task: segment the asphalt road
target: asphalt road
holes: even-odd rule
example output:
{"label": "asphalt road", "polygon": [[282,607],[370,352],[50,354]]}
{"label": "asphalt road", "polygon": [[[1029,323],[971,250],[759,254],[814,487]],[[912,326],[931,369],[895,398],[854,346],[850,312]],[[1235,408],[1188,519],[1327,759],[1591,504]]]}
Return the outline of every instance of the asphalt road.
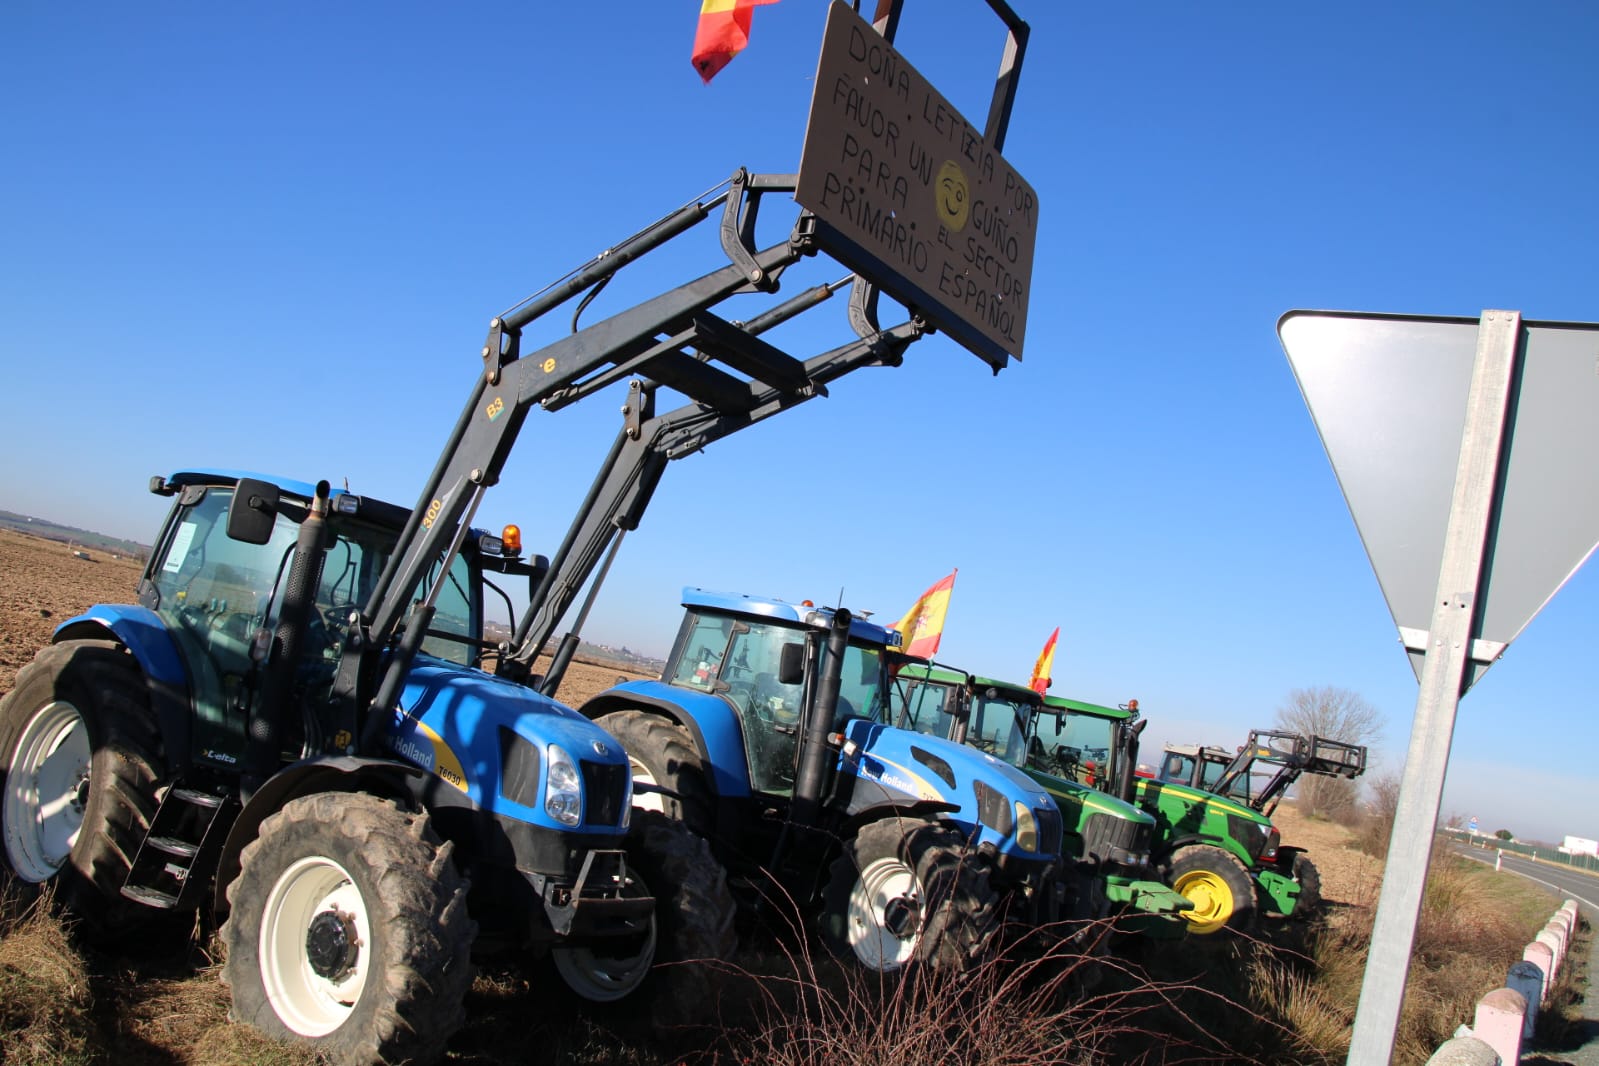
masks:
{"label": "asphalt road", "polygon": [[[1562,867],[1529,859],[1507,852],[1502,856],[1502,868],[1543,884],[1567,898],[1577,901],[1590,923],[1599,926],[1599,874]],[[1493,864],[1496,849],[1456,846],[1456,850],[1470,858]]]}
{"label": "asphalt road", "polygon": [[[1571,1034],[1571,1047],[1556,1050],[1533,1047],[1522,1055],[1522,1066],[1539,1066],[1558,1063],[1576,1066],[1599,1066],[1599,989],[1592,983],[1599,972],[1599,937],[1595,937],[1591,944],[1587,967],[1589,982],[1581,1009],[1585,1023],[1580,1030]],[[1599,875],[1528,859],[1506,852],[1499,860],[1501,869],[1545,885],[1565,899],[1575,900],[1590,925],[1599,927]],[[1496,860],[1495,848],[1477,848],[1454,844],[1455,850],[1466,857],[1492,865]]]}

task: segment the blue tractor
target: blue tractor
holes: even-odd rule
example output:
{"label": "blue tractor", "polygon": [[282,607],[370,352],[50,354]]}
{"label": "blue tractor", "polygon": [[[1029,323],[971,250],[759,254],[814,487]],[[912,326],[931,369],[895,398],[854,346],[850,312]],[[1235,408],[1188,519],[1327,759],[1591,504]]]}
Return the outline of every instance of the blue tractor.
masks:
{"label": "blue tractor", "polygon": [[5,865],[24,886],[49,885],[98,939],[145,936],[163,914],[201,909],[220,920],[234,1016],[280,1038],[310,1043],[339,1063],[433,1058],[461,1022],[472,948],[513,947],[546,952],[573,992],[601,1002],[639,993],[666,1022],[701,997],[694,965],[651,971],[655,962],[723,958],[734,949],[726,878],[702,841],[660,816],[630,818],[631,779],[622,746],[569,707],[484,669],[495,648],[483,639],[484,593],[542,577],[543,559],[522,560],[515,544],[467,527],[453,556],[427,569],[418,592],[435,610],[415,642],[395,700],[364,716],[341,716],[336,679],[348,667],[381,670],[392,649],[360,667],[368,633],[361,608],[392,558],[410,516],[405,509],[340,490],[232,471],[191,470],[153,479],[152,490],[174,500],[131,605],[99,605],[61,625],[0,704],[0,809]]}
{"label": "blue tractor", "polygon": [[819,913],[823,937],[841,955],[882,973],[917,962],[958,971],[983,960],[1002,915],[1030,925],[1070,916],[1082,887],[1072,871],[1060,864],[1061,814],[1045,790],[1009,765],[971,748],[888,725],[893,672],[904,663],[897,633],[843,610],[689,588],[682,594],[686,614],[660,680],[623,682],[584,704],[581,710],[623,742],[634,772],[634,802],[644,810],[666,814],[708,837],[736,883],[770,887]]}

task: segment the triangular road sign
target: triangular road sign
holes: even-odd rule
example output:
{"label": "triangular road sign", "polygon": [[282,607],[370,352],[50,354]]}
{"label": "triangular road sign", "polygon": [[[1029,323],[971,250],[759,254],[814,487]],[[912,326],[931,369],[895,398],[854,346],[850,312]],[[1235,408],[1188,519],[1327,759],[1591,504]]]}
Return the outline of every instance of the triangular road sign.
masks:
{"label": "triangular road sign", "polygon": [[[1292,311],[1279,320],[1279,335],[1418,677],[1434,607],[1478,337],[1478,319],[1325,312]],[[1496,519],[1490,529],[1468,688],[1592,553],[1599,540],[1599,324],[1522,322],[1520,371],[1512,396]]]}

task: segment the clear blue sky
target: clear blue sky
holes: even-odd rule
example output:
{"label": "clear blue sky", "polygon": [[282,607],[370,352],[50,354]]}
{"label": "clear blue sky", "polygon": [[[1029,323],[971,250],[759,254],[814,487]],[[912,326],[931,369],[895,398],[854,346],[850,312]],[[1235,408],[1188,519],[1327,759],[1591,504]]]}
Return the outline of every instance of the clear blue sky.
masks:
{"label": "clear blue sky", "polygon": [[[1062,626],[1055,691],[1107,703],[1138,697],[1153,723],[1145,739],[1238,743],[1297,687],[1332,683],[1361,693],[1388,717],[1383,766],[1401,764],[1417,687],[1273,328],[1282,311],[1303,307],[1473,316],[1492,306],[1547,320],[1599,320],[1599,83],[1591,62],[1599,15],[1593,4],[1193,4],[1093,5],[1013,0],[1034,31],[1006,155],[1037,189],[1042,207],[1026,358],[998,376],[940,336],[913,348],[904,368],[858,372],[821,399],[673,465],[642,528],[625,544],[587,635],[659,653],[670,643],[682,584],[833,601],[896,618],[927,585],[960,567],[941,658],[984,673],[1024,678],[1046,635]],[[0,17],[0,247],[6,283],[0,287],[0,507],[148,540],[166,505],[143,490],[149,475],[200,464],[348,480],[353,490],[411,504],[469,390],[488,317],[733,172],[796,168],[824,12],[821,0],[788,0],[756,11],[752,45],[707,88],[689,67],[695,0],[611,4],[9,5]],[[1599,574],[1580,573],[1463,702],[1445,808],[1526,834],[1599,836],[1599,728],[1590,681],[1599,631]],[[616,429],[616,403],[600,398],[532,421],[483,522],[520,521],[533,548],[552,549]],[[981,0],[907,3],[902,50],[968,114],[981,121],[1000,39]],[[717,264],[709,233],[700,258],[634,267],[620,294],[651,295]],[[804,353],[848,338],[840,307],[797,338]]]}

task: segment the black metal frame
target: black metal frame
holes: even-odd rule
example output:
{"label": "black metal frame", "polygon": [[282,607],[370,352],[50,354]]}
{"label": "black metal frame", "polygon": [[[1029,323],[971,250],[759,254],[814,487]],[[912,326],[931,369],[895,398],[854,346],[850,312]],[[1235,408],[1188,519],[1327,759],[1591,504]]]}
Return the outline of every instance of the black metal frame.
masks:
{"label": "black metal frame", "polygon": [[[535,658],[615,537],[636,527],[668,462],[821,394],[829,382],[864,366],[899,366],[906,347],[931,330],[918,314],[890,329],[879,326],[874,280],[854,275],[848,315],[856,339],[802,361],[761,339],[759,334],[826,301],[851,278],[807,290],[743,323],[716,316],[712,309],[732,295],[777,291],[781,274],[799,259],[819,253],[816,218],[802,211],[785,241],[757,249],[754,226],[765,194],[793,194],[796,175],[751,174],[741,168],[713,195],[686,204],[495,319],[482,348],[484,367],[358,623],[351,626],[333,697],[342,723],[352,727],[369,710],[391,709],[432,616],[431,602],[414,600],[424,575],[437,559],[450,564],[484,491],[496,483],[526,418],[536,406],[552,411],[634,376],[621,431],[515,632],[515,649],[500,662],[499,672],[525,681]],[[652,299],[579,330],[576,319],[619,269],[698,225],[720,207],[719,237],[728,264]],[[985,131],[990,144],[1003,147],[1029,31],[1004,0],[985,0],[1009,29]],[[520,348],[525,327],[580,294],[571,334],[530,354]],[[874,26],[891,41],[903,0],[879,0]],[[692,401],[664,415],[654,415],[655,391],[663,384],[684,394]],[[359,734],[367,751],[377,743],[384,714],[370,714]],[[545,677],[542,688],[553,693],[565,661],[563,657]]]}

